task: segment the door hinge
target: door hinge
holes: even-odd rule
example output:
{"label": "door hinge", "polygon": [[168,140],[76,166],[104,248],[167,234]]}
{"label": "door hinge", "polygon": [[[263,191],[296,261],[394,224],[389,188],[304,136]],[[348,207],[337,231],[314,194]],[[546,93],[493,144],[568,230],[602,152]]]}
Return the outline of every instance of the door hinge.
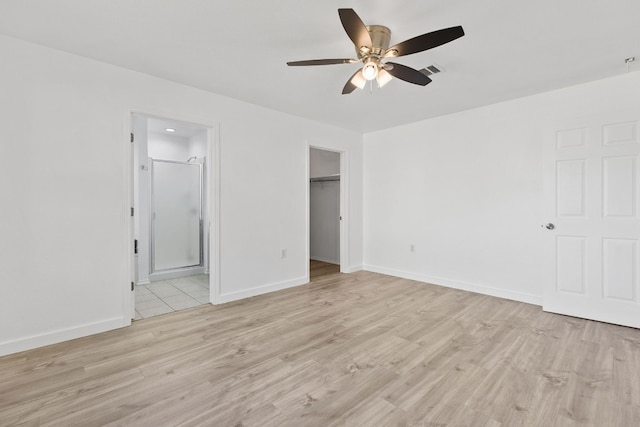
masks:
{"label": "door hinge", "polygon": [[134,134],[132,133],[130,133],[130,142],[133,143],[134,141]]}
{"label": "door hinge", "polygon": [[131,291],[134,291],[134,283],[132,280],[131,285]]}
{"label": "door hinge", "polygon": [[130,216],[134,217],[132,216],[134,216],[134,207],[131,207],[130,210]]}
{"label": "door hinge", "polygon": [[138,240],[136,239],[134,239],[134,254],[138,254]]}

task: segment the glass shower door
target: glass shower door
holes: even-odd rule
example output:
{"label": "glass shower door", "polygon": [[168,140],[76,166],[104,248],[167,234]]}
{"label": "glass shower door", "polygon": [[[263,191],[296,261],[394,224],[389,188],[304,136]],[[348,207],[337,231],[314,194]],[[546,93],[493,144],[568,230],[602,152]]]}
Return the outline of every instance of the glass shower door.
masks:
{"label": "glass shower door", "polygon": [[201,231],[202,203],[202,164],[151,159],[152,169],[152,239],[151,262],[152,272],[156,272],[202,265],[202,235]]}

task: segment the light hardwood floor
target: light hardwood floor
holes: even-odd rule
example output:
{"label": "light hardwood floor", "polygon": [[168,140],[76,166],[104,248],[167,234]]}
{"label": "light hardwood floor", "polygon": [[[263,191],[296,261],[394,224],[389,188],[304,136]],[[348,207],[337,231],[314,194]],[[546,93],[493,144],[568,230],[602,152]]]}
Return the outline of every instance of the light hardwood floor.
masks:
{"label": "light hardwood floor", "polygon": [[139,321],[127,328],[0,358],[0,425],[236,426],[443,426],[447,425],[500,426],[637,426],[640,422],[640,330],[545,313],[539,307],[367,272],[349,274],[330,274],[315,278],[312,284],[220,306],[203,306]]}
{"label": "light hardwood floor", "polygon": [[340,273],[340,266],[336,264],[333,264],[316,260],[310,260],[310,279],[313,280],[319,278],[323,276]]}

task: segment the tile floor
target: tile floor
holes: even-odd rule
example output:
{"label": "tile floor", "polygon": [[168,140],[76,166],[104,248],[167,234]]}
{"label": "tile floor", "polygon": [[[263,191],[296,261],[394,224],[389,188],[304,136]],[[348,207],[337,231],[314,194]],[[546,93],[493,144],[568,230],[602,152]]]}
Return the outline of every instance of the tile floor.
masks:
{"label": "tile floor", "polygon": [[197,306],[209,303],[209,275],[196,275],[161,281],[156,281],[146,285],[137,285],[135,299],[135,316],[134,320],[138,320],[183,309]]}

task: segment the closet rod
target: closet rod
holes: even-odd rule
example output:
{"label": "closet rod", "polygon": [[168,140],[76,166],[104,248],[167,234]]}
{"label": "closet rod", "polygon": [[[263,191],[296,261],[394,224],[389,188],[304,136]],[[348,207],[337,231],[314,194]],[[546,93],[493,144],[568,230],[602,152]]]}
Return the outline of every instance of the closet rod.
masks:
{"label": "closet rod", "polygon": [[310,178],[310,182],[323,182],[340,181],[340,177],[339,176],[337,177],[326,177]]}

